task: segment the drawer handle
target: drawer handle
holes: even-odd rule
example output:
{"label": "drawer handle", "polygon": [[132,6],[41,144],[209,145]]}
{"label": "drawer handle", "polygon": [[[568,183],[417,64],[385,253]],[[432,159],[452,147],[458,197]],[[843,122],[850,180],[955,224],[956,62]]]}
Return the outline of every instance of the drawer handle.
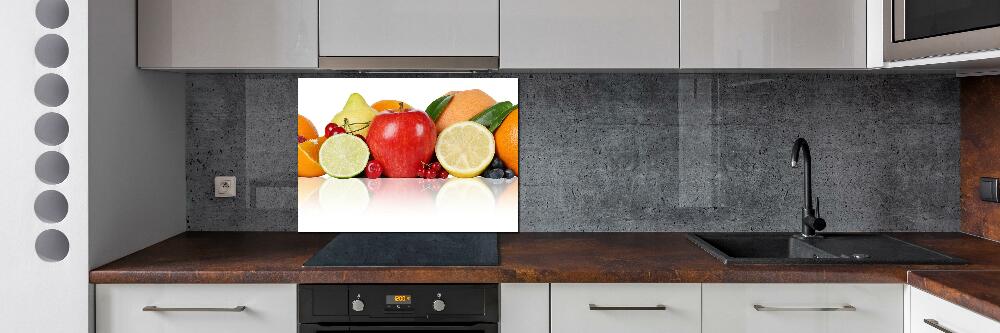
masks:
{"label": "drawer handle", "polygon": [[593,304],[589,304],[589,309],[593,311],[611,311],[634,310],[644,311],[653,310],[667,310],[667,307],[665,305],[645,306],[600,306]]}
{"label": "drawer handle", "polygon": [[756,311],[774,311],[778,312],[801,311],[813,312],[822,311],[856,311],[855,307],[851,305],[846,305],[839,307],[770,307],[756,304],[753,306]]}
{"label": "drawer handle", "polygon": [[230,308],[169,308],[154,306],[146,306],[142,308],[142,311],[153,312],[242,312],[246,310],[247,306],[238,306]]}
{"label": "drawer handle", "polygon": [[942,326],[937,320],[931,319],[924,319],[923,322],[928,325],[942,332],[949,333],[956,333]]}

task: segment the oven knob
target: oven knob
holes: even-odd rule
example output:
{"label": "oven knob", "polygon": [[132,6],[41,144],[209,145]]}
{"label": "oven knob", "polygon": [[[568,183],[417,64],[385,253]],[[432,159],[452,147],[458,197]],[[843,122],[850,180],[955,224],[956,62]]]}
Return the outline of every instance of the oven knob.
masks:
{"label": "oven knob", "polygon": [[435,311],[439,312],[444,310],[446,306],[444,301],[439,299],[438,300],[434,300],[432,306]]}
{"label": "oven knob", "polygon": [[355,299],[357,300],[352,301],[351,306],[354,311],[359,312],[364,310],[365,305],[363,301],[359,299]]}

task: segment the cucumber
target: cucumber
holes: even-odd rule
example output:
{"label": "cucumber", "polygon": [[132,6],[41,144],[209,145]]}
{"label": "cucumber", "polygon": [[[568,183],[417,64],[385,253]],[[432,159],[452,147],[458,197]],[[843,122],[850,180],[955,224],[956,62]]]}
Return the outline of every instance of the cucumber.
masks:
{"label": "cucumber", "polygon": [[450,102],[453,97],[452,95],[444,95],[435,100],[427,107],[425,111],[432,120],[436,122],[438,118]]}
{"label": "cucumber", "polygon": [[508,101],[504,101],[498,103],[482,112],[471,119],[473,121],[479,123],[488,128],[492,133],[496,130],[502,122],[517,106]]}

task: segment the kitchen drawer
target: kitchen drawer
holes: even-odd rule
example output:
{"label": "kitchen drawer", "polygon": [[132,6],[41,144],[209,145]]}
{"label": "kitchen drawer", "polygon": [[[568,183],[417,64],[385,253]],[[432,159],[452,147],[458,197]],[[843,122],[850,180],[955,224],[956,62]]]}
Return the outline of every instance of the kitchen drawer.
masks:
{"label": "kitchen drawer", "polygon": [[499,57],[499,0],[319,0],[319,55],[325,57],[413,57],[434,56],[457,57],[484,56]]}
{"label": "kitchen drawer", "polygon": [[[904,285],[900,284],[703,284],[703,332],[708,333],[758,332],[762,333],[799,332],[828,333],[851,332],[874,332],[903,333]],[[854,311],[836,311],[846,306],[853,306]]]}
{"label": "kitchen drawer", "polygon": [[[271,284],[265,285],[243,284],[200,284],[196,285],[162,284],[102,284],[96,286],[96,332],[101,333],[165,333],[169,332],[204,333],[232,332],[247,333],[295,333],[297,328],[296,311],[296,287],[292,284]],[[154,306],[166,310],[170,308],[197,308],[230,309],[239,306],[246,306],[241,312],[221,311],[143,311],[146,306]]]}
{"label": "kitchen drawer", "polygon": [[[957,305],[949,302],[916,288],[910,287],[910,312],[909,319],[910,333],[940,333],[944,332],[963,333],[995,333],[1000,332],[1000,323]],[[935,321],[939,329],[924,320]]]}
{"label": "kitchen drawer", "polygon": [[551,284],[551,333],[572,332],[628,332],[633,333],[652,332],[693,333],[700,332],[701,288],[700,284]]}

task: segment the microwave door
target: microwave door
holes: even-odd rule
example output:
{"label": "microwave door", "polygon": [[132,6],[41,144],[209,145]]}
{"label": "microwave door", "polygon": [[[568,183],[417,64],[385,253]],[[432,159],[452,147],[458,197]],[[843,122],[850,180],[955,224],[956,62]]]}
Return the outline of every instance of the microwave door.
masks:
{"label": "microwave door", "polygon": [[884,31],[885,57],[887,61],[898,61],[1000,49],[1000,0],[884,0]]}

